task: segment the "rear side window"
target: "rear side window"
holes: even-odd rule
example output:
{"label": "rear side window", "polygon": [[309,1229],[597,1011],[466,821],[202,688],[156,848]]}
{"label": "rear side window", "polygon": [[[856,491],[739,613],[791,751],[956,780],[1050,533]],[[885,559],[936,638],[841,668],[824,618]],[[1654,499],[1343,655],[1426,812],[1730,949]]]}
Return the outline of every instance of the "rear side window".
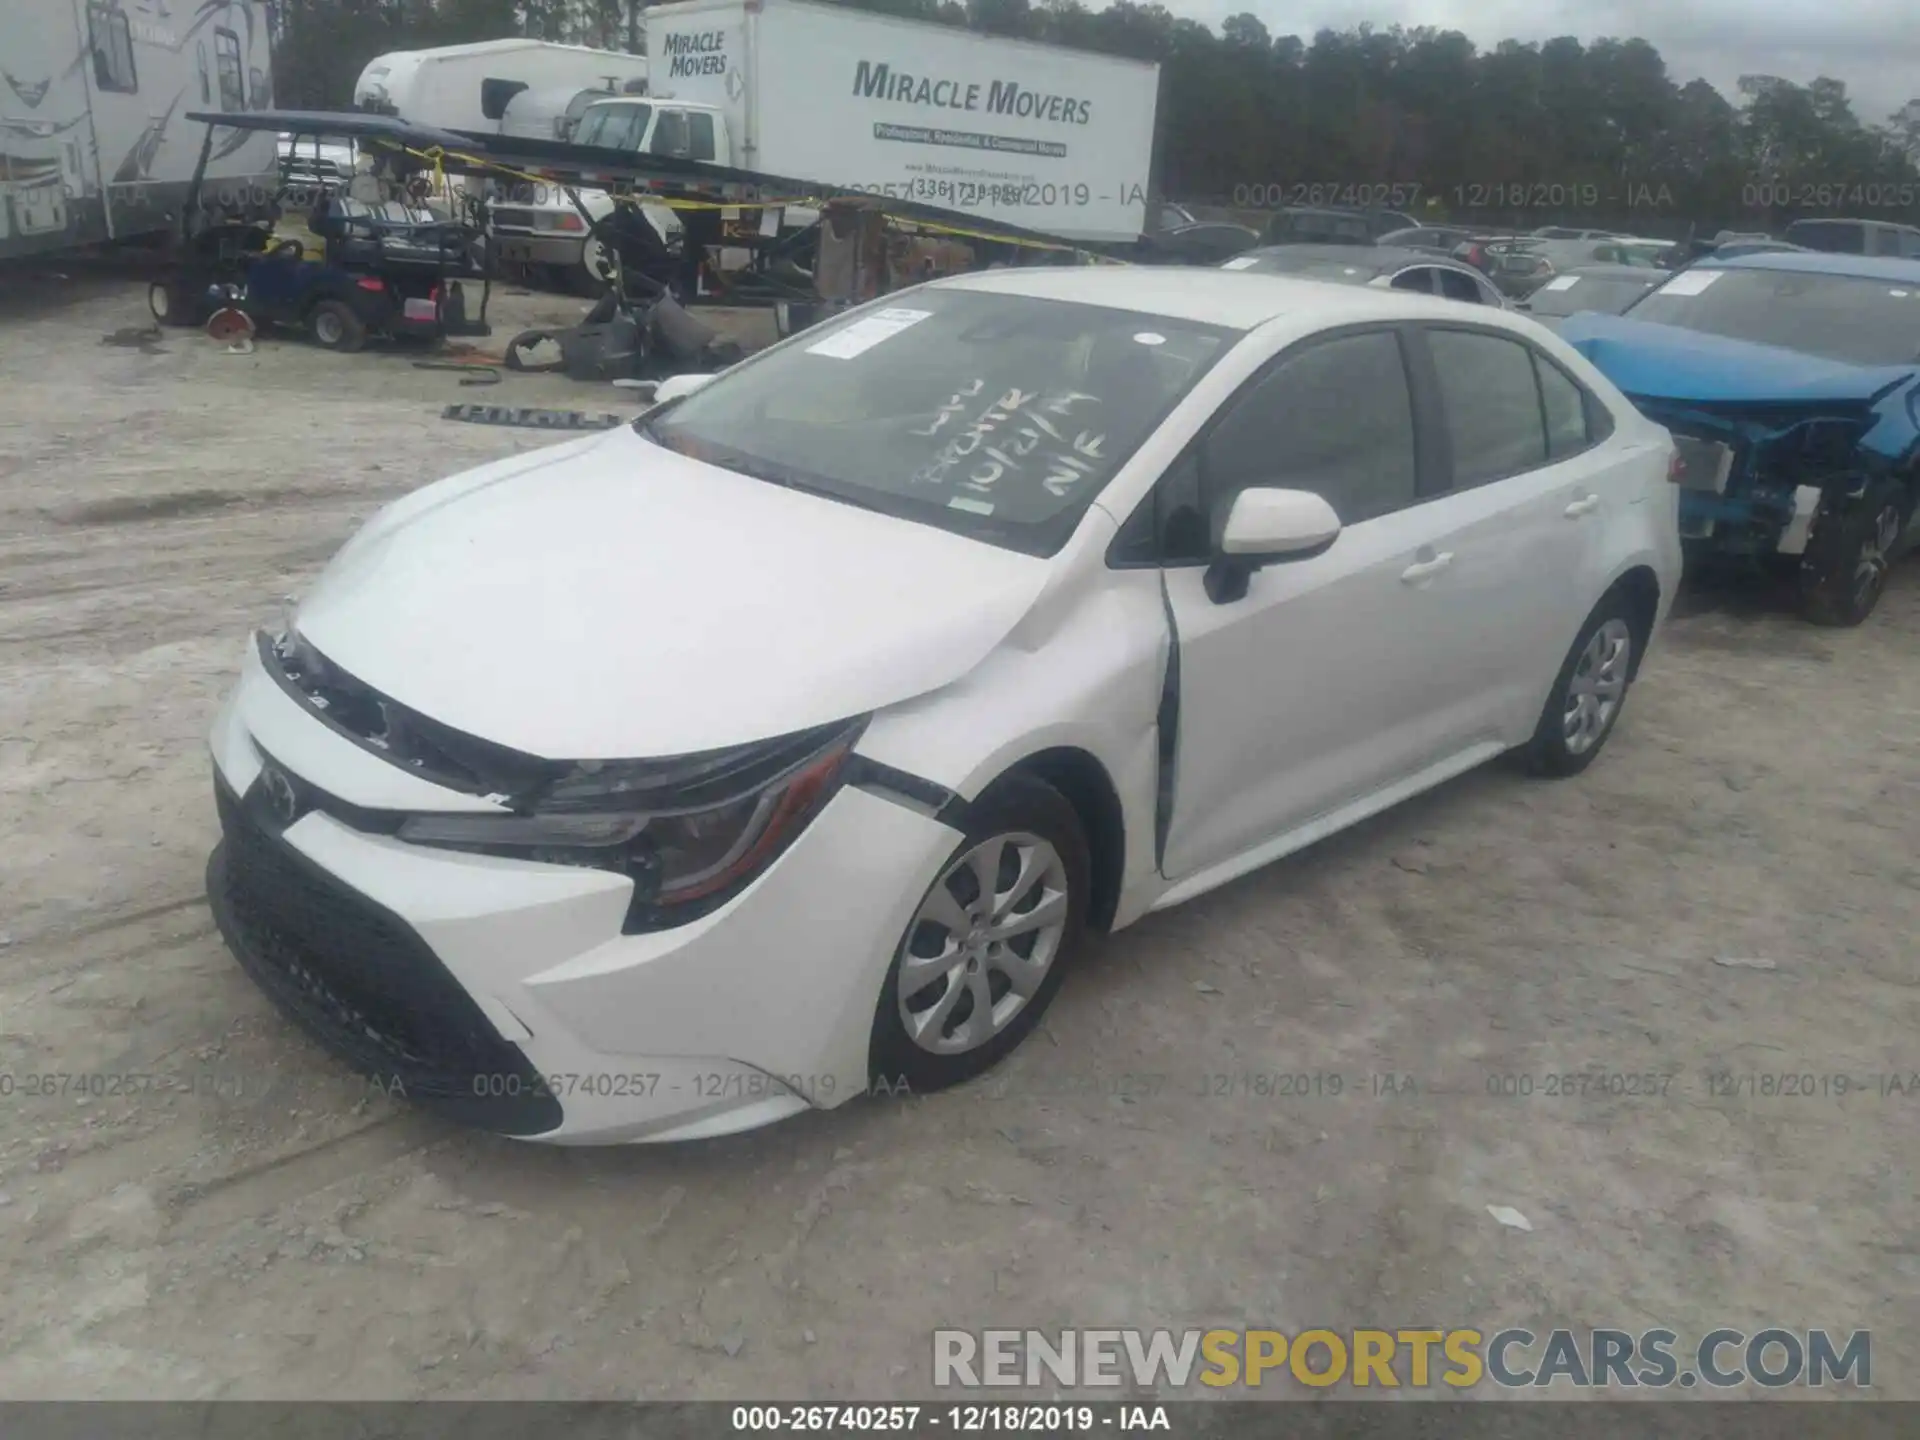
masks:
{"label": "rear side window", "polygon": [[1566,458],[1587,448],[1591,442],[1587,398],[1579,386],[1554,364],[1535,352],[1533,357],[1540,394],[1541,411],[1545,424],[1549,457],[1553,460]]}
{"label": "rear side window", "polygon": [[1898,257],[1902,251],[1900,231],[1889,225],[1872,226],[1874,245],[1873,253],[1880,256]]}
{"label": "rear side window", "polygon": [[1904,258],[1911,258],[1920,259],[1920,230],[1902,230],[1901,235],[1901,252]]}
{"label": "rear side window", "polygon": [[1486,303],[1485,296],[1470,276],[1446,269],[1436,269],[1434,273],[1437,279],[1439,292],[1447,298],[1473,303]]}
{"label": "rear side window", "polygon": [[1546,464],[1549,451],[1531,350],[1516,340],[1473,331],[1432,329],[1427,336],[1441,394],[1453,455],[1454,489],[1467,489]]}
{"label": "rear side window", "polygon": [[1414,425],[1410,393],[1399,341],[1393,333],[1382,331],[1339,336],[1293,353],[1241,392],[1207,439],[1202,462],[1213,538],[1218,539],[1233,498],[1250,485],[1309,490],[1324,496],[1347,526],[1411,505],[1416,489]]}

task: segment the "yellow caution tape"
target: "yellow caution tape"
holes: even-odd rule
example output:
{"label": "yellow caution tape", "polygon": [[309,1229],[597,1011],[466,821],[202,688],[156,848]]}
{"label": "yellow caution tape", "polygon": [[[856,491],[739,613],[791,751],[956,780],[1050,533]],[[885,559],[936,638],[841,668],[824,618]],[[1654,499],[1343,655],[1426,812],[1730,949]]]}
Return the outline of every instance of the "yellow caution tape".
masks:
{"label": "yellow caution tape", "polygon": [[[890,220],[936,233],[1025,248],[1085,255],[1094,264],[1123,264],[1129,263],[1062,243],[1012,237],[981,229],[948,225],[907,216],[888,215]],[[828,201],[811,197],[742,201],[707,201],[657,195],[614,194],[614,203],[653,203],[676,211],[759,210],[774,208],[822,208]],[[436,146],[424,151],[401,145],[406,154],[434,165],[436,183],[444,179],[444,164],[447,158],[483,171],[490,171],[531,184],[558,184],[550,176],[521,171],[495,161]],[[828,198],[859,198],[851,195]],[[890,197],[872,196],[882,200]]]}

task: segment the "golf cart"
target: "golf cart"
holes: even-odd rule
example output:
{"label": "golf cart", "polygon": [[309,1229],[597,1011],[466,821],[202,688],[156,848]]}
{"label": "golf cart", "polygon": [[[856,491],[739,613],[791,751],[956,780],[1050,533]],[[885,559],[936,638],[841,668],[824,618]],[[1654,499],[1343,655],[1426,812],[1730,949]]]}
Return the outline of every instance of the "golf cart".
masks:
{"label": "golf cart", "polygon": [[188,115],[207,125],[207,139],[188,191],[173,274],[149,286],[150,310],[163,325],[199,326],[220,309],[236,308],[257,328],[276,326],[307,331],[324,348],[352,352],[376,337],[436,340],[448,335],[490,334],[485,318],[491,280],[484,277],[479,317],[468,319],[461,277],[471,274],[471,255],[484,252],[477,223],[437,216],[416,192],[403,199],[356,199],[343,187],[330,187],[315,195],[305,225],[314,242],[282,236],[267,222],[240,223],[206,214],[199,193],[215,127],[351,135],[397,174],[407,170],[406,155],[459,141],[386,117],[258,111],[250,114]]}

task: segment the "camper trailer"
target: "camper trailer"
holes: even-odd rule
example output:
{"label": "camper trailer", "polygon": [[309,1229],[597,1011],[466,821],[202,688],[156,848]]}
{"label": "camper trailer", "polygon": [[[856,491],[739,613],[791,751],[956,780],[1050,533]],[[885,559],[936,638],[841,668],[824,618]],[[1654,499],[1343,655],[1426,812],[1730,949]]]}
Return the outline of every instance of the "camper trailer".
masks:
{"label": "camper trailer", "polygon": [[355,88],[354,105],[358,109],[402,117],[410,122],[442,129],[498,133],[513,99],[533,91],[548,95],[565,88],[568,99],[582,91],[627,93],[630,82],[647,80],[647,60],[642,56],[525,39],[498,40],[383,54],[366,65]]}
{"label": "camper trailer", "polygon": [[[175,224],[208,131],[184,119],[187,111],[259,111],[272,107],[268,5],[260,0],[0,0],[0,259],[161,233]],[[271,133],[215,128],[203,189],[204,200],[238,209],[265,204],[276,182],[275,138]]]}

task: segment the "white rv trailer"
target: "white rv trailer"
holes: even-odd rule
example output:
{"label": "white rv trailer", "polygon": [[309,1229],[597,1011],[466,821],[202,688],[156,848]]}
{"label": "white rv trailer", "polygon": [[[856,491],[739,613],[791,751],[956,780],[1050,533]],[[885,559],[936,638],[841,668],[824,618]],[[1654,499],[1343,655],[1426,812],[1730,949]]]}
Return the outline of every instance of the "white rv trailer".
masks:
{"label": "white rv trailer", "polygon": [[550,91],[563,87],[620,93],[633,81],[644,82],[648,74],[646,57],[527,39],[504,39],[384,54],[367,63],[356,85],[353,102],[356,108],[397,116],[417,124],[443,129],[497,133],[514,97],[529,91]]}
{"label": "white rv trailer", "polygon": [[[273,106],[266,0],[0,0],[0,257],[14,257],[151,234],[174,225],[207,134],[206,127],[186,120],[187,111],[260,111]],[[270,133],[216,127],[202,192],[207,204],[264,204],[276,182],[275,137]]]}

